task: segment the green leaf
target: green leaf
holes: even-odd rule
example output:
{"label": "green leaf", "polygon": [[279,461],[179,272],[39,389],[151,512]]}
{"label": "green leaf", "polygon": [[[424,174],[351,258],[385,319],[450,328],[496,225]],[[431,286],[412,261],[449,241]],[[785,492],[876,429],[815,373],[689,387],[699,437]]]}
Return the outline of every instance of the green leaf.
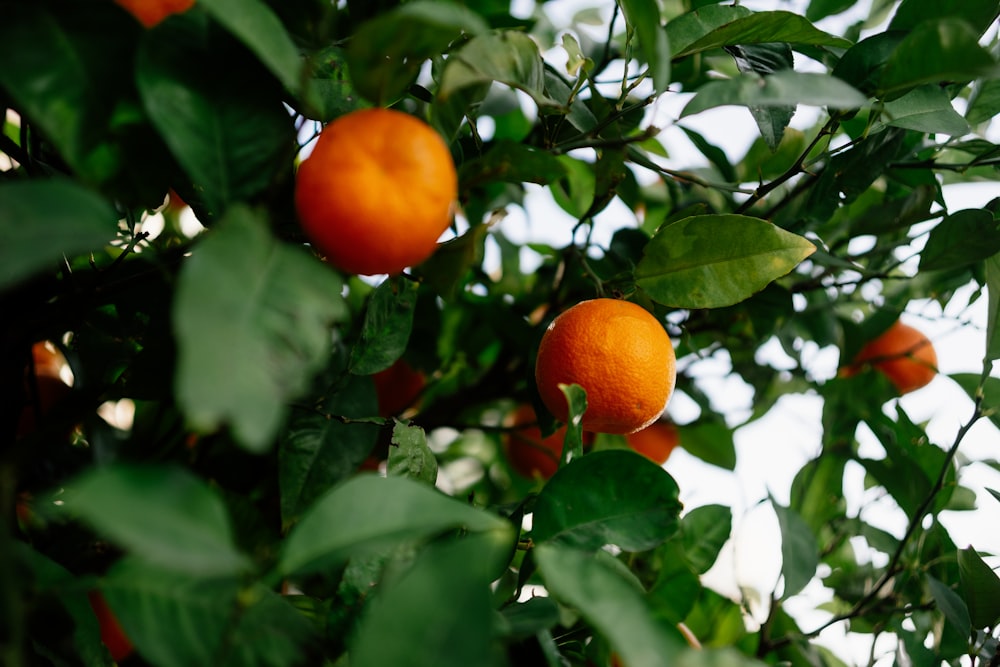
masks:
{"label": "green leaf", "polygon": [[971,546],[958,551],[961,592],[968,608],[972,626],[977,629],[991,627],[995,627],[1000,619],[1000,578]]}
{"label": "green leaf", "polygon": [[951,588],[927,573],[925,579],[931,594],[939,610],[944,614],[945,618],[962,637],[970,637],[972,630],[971,621],[968,608],[960,596]]}
{"label": "green leaf", "polygon": [[[295,411],[286,428],[282,431],[278,452],[278,469],[283,525],[287,528],[318,498],[339,482],[353,475],[375,446],[380,428],[377,424],[349,420],[377,414],[377,402],[374,388],[370,379],[348,375],[343,383],[333,388],[317,410],[301,409]],[[349,418],[345,422],[338,417]]]}
{"label": "green leaf", "polygon": [[[958,373],[950,376],[968,395],[973,400],[977,400],[981,392],[982,402],[981,408],[983,412],[994,425],[1000,428],[1000,379],[992,376],[984,378],[978,373]],[[988,345],[994,345],[989,354],[998,356],[990,356],[991,361],[1000,357],[1000,341],[991,343],[993,339],[989,336],[997,330],[988,326],[987,337]],[[982,381],[982,389],[979,388]]]}
{"label": "green leaf", "polygon": [[635,33],[642,59],[648,66],[655,93],[661,93],[666,90],[670,82],[671,51],[667,34],[661,22],[659,3],[655,0],[618,0],[628,25]]}
{"label": "green leaf", "polygon": [[905,31],[914,29],[921,23],[951,18],[960,18],[979,30],[979,35],[983,34],[997,17],[998,9],[996,0],[902,0],[889,25],[889,30]]}
{"label": "green leaf", "polygon": [[175,391],[177,399],[191,425],[198,430],[211,431],[228,422],[240,444],[258,453],[269,448],[285,417],[287,401],[300,395],[330,355],[330,325],[345,315],[340,282],[335,273],[299,247],[282,244],[271,236],[263,219],[249,210],[235,206],[218,227],[199,244],[181,269],[173,310],[179,357]]}
{"label": "green leaf", "polygon": [[[789,45],[782,43],[767,43],[755,45],[739,45],[726,47],[726,51],[735,59],[739,71],[743,73],[755,73],[767,76],[779,71],[793,70],[793,55]],[[795,105],[781,106],[764,106],[750,105],[748,108],[754,118],[762,137],[772,152],[776,151],[783,135],[796,110]]]}
{"label": "green leaf", "polygon": [[586,621],[606,638],[625,664],[631,667],[661,667],[665,664],[672,664],[677,655],[686,648],[684,642],[674,628],[658,620],[640,591],[616,569],[594,554],[554,544],[539,544],[533,552],[547,589],[556,600],[576,610]]}
{"label": "green leaf", "polygon": [[445,98],[457,91],[468,86],[497,82],[505,84],[525,92],[541,106],[558,107],[559,103],[545,92],[544,64],[536,42],[523,32],[509,30],[475,36],[447,59],[442,75],[438,96]]}
{"label": "green leaf", "polygon": [[206,575],[237,572],[250,566],[247,557],[235,548],[227,509],[216,492],[188,472],[172,466],[118,465],[93,470],[84,474],[70,485],[64,497],[64,509],[72,516],[82,519],[100,533],[131,552],[161,567],[193,574]]}
{"label": "green leaf", "polygon": [[732,305],[744,300],[786,274],[815,250],[815,246],[807,240],[760,219],[738,215],[724,214],[694,216],[682,219],[661,228],[647,244],[643,256],[635,270],[636,283],[657,303],[680,308],[716,308]]}
{"label": "green leaf", "polygon": [[374,104],[387,105],[403,95],[417,77],[424,62],[445,52],[451,44],[464,36],[484,34],[490,29],[479,15],[460,5],[423,0],[404,4],[367,21],[354,34],[347,46],[347,60],[354,88]]}
{"label": "green leaf", "polygon": [[681,540],[676,536],[657,548],[655,557],[659,563],[656,580],[647,595],[648,602],[655,610],[658,616],[672,623],[678,623],[684,621],[695,607],[702,588],[699,577],[690,564]]}
{"label": "green leaf", "polygon": [[[851,46],[851,41],[829,34],[818,29],[802,16],[786,11],[768,11],[755,13],[730,20],[690,43],[672,44],[675,59],[696,53],[726,46],[781,42],[792,44],[801,44],[847,48]],[[670,32],[670,38],[674,39],[674,33]],[[706,7],[697,12],[704,12]]]}
{"label": "green leaf", "polygon": [[941,87],[934,85],[916,87],[901,97],[886,102],[883,109],[886,124],[931,134],[944,134],[950,136],[960,136],[968,133],[970,129],[967,121],[954,109],[947,94]]}
{"label": "green leaf", "polygon": [[564,439],[563,447],[560,458],[560,467],[565,466],[569,461],[583,457],[582,426],[582,419],[587,407],[586,391],[577,384],[559,386],[566,399],[568,408],[566,429]]}
{"label": "green leaf", "polygon": [[[985,271],[988,300],[987,326],[986,333],[986,348],[984,358],[984,368],[988,372],[995,360],[1000,359],[1000,254],[995,254],[985,260]],[[1000,407],[1000,387],[997,387],[986,396],[997,403],[994,404]],[[990,418],[997,424],[1000,424],[1000,414],[994,410]]]}
{"label": "green leaf", "polygon": [[118,214],[108,202],[95,193],[67,180],[17,181],[9,180],[0,183],[0,260],[0,290],[11,287],[47,269],[54,269],[64,257],[69,258],[102,248],[118,235]]}
{"label": "green leaf", "polygon": [[855,0],[811,0],[806,10],[805,16],[807,20],[815,22],[828,17],[839,14],[855,6]]}
{"label": "green leaf", "polygon": [[673,59],[680,59],[695,52],[687,51],[689,47],[724,26],[732,22],[752,15],[751,10],[739,5],[710,4],[678,16],[667,22],[666,29]]}
{"label": "green leaf", "polygon": [[653,548],[676,532],[680,508],[677,484],[669,474],[653,462],[629,450],[604,450],[594,452],[572,461],[558,470],[541,491],[534,506],[532,537],[536,543],[551,542],[570,545],[584,549],[598,549],[607,544],[613,544],[626,551],[641,551]]}
{"label": "green leaf", "polygon": [[245,201],[273,185],[276,179],[291,177],[295,145],[292,118],[283,106],[277,87],[272,91],[256,69],[247,65],[245,53],[232,46],[225,50],[225,40],[211,39],[208,25],[188,16],[164,23],[146,34],[137,57],[136,68],[137,83],[145,110],[179,164],[190,178],[195,192],[203,199],[209,217],[214,218],[227,206],[238,201]]}
{"label": "green leaf", "polygon": [[978,44],[978,36],[968,23],[958,19],[947,18],[919,24],[902,40],[886,61],[880,82],[880,87],[884,95],[905,90],[922,84],[952,81],[968,81],[983,76],[996,76],[998,68],[990,53]]}
{"label": "green leaf", "polygon": [[790,506],[806,523],[814,533],[818,534],[835,519],[844,518],[846,514],[846,503],[844,499],[843,482],[846,459],[838,453],[824,451],[823,453],[805,464],[793,478],[790,495]]}
{"label": "green leaf", "polygon": [[825,74],[797,72],[788,70],[774,73],[765,77],[748,74],[733,79],[712,81],[700,87],[695,95],[682,110],[681,117],[689,116],[716,107],[730,105],[765,107],[784,107],[797,105],[828,106],[841,109],[860,108],[868,99],[853,87],[839,79]]}
{"label": "green leaf", "polygon": [[725,152],[719,147],[711,143],[702,135],[691,129],[678,125],[688,138],[694,145],[708,160],[719,172],[722,178],[727,182],[733,183],[737,181],[737,177],[734,169]]}
{"label": "green leaf", "polygon": [[583,218],[590,209],[594,201],[596,192],[596,175],[591,165],[583,161],[567,155],[561,155],[557,158],[564,169],[564,177],[550,184],[550,190],[555,201],[562,209],[575,218]]}
{"label": "green leaf", "polygon": [[566,176],[567,170],[563,162],[548,151],[509,140],[502,140],[493,145],[482,157],[467,160],[460,166],[459,177],[462,192],[471,187],[494,182],[519,183],[529,182],[546,185]]}
{"label": "green leaf", "polygon": [[683,450],[707,463],[731,471],[735,469],[736,461],[735,445],[732,431],[724,422],[706,419],[702,419],[684,426]]}
{"label": "green leaf", "polygon": [[[970,124],[975,125],[988,122],[1000,113],[1000,79],[980,79],[975,82],[970,94],[965,118]],[[996,54],[996,48],[993,53]]]}
{"label": "green leaf", "polygon": [[365,311],[360,339],[352,349],[349,370],[358,375],[369,375],[389,368],[405,351],[411,333],[419,286],[417,282],[399,276],[385,279],[370,295]]}
{"label": "green leaf", "polygon": [[507,521],[447,496],[421,482],[401,477],[382,477],[362,473],[336,487],[316,502],[292,530],[285,542],[278,568],[284,574],[303,573],[342,563],[352,556],[364,555],[408,541],[428,538],[449,530],[463,528],[468,531],[494,533],[500,541],[512,537],[512,528]]}
{"label": "green leaf", "polygon": [[781,573],[784,580],[782,599],[788,599],[798,593],[814,578],[819,561],[819,550],[815,536],[807,523],[795,511],[783,506],[772,500],[772,505],[777,515],[782,541],[781,547],[782,561]]}
{"label": "green leaf", "polygon": [[705,574],[715,562],[722,548],[731,535],[732,521],[732,509],[726,506],[713,504],[694,508],[681,519],[681,533],[685,556],[696,574]]}
{"label": "green leaf", "polygon": [[308,77],[303,95],[308,114],[323,122],[328,122],[337,117],[368,106],[368,104],[354,87],[350,77],[345,49],[340,46],[332,45],[308,55],[307,67]]}
{"label": "green leaf", "polygon": [[925,246],[921,252],[919,270],[947,270],[970,265],[989,258],[1000,251],[1000,224],[987,209],[965,209],[947,216],[931,230]]}
{"label": "green leaf", "polygon": [[524,638],[534,636],[537,632],[554,627],[560,621],[560,611],[558,605],[549,597],[533,597],[520,602],[504,606],[500,611],[499,624],[500,622],[499,634],[505,637]]}
{"label": "green leaf", "polygon": [[[357,667],[385,667],[391,665],[405,665],[415,667],[462,667],[498,664],[493,630],[494,616],[490,587],[494,568],[488,565],[507,553],[506,549],[497,550],[498,544],[477,535],[430,545],[406,571],[381,583],[366,608],[351,645],[351,665]],[[386,629],[392,628],[392,640],[387,640]]]}
{"label": "green leaf", "polygon": [[423,429],[418,426],[396,421],[393,428],[392,441],[389,451],[387,466],[387,474],[393,476],[407,477],[433,486],[436,482],[438,473],[438,465],[436,457],[427,444],[427,439]]}

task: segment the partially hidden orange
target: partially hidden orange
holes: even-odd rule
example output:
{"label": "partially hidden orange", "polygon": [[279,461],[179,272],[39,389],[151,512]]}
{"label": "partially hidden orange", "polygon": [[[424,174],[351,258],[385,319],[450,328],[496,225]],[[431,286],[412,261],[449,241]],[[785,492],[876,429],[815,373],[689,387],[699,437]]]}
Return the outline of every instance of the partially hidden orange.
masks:
{"label": "partially hidden orange", "polygon": [[561,421],[567,421],[568,405],[559,385],[579,384],[587,393],[587,408],[583,416],[582,428],[587,431],[626,434],[645,428],[661,416],[673,391],[676,377],[676,360],[672,344],[662,324],[650,313],[636,304],[618,299],[600,298],[578,303],[559,315],[551,322],[540,341],[535,368],[536,384],[545,406]]}
{"label": "partially hidden orange", "polygon": [[625,436],[627,442],[632,449],[660,465],[665,463],[679,442],[679,433],[676,425],[670,421],[662,419],[654,422],[645,428]]}
{"label": "partially hidden orange", "polygon": [[917,329],[897,320],[893,325],[877,337],[865,344],[849,366],[841,370],[840,376],[849,377],[867,368],[872,368],[884,374],[892,383],[901,395],[923,387],[930,383],[937,373],[937,356],[933,345],[927,336]]}
{"label": "partially hidden orange", "polygon": [[311,153],[301,164],[296,175],[295,200],[301,227],[316,250],[332,264],[345,272],[364,275],[397,274],[426,260],[436,249],[438,240],[451,223],[457,195],[457,174],[449,149],[439,134],[428,124],[412,115],[395,110],[375,108],[351,112],[334,120],[324,128]]}
{"label": "partially hidden orange", "polygon": [[[543,437],[534,409],[528,404],[522,404],[506,417],[505,424],[508,428],[502,438],[504,453],[512,469],[522,476],[531,479],[548,480],[558,469],[563,448],[566,430],[565,426],[559,428],[547,437]],[[584,445],[592,443],[593,435],[584,433]]]}
{"label": "partially hidden orange", "polygon": [[153,27],[172,14],[182,13],[188,10],[195,4],[195,0],[115,0],[115,2],[129,12],[147,28]]}
{"label": "partially hidden orange", "polygon": [[25,370],[24,382],[27,402],[20,414],[16,434],[19,439],[37,430],[39,420],[45,417],[60,403],[70,395],[71,388],[61,377],[62,370],[67,364],[65,357],[51,342],[41,341],[32,345],[33,367]]}
{"label": "partially hidden orange", "polygon": [[375,385],[380,416],[387,417],[399,414],[414,405],[426,384],[426,376],[403,359],[399,359],[388,368],[372,375]]}
{"label": "partially hidden orange", "polygon": [[121,662],[133,653],[133,647],[132,643],[122,628],[117,618],[107,603],[102,593],[97,590],[87,592],[90,604],[99,623],[101,638],[115,662]]}

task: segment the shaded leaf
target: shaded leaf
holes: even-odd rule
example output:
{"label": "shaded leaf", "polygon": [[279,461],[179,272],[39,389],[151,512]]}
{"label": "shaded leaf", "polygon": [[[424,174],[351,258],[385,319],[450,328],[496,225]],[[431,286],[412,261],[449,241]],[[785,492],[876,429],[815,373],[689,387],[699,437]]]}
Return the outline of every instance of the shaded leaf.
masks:
{"label": "shaded leaf", "polygon": [[862,106],[868,98],[841,80],[825,74],[798,72],[787,70],[764,77],[749,74],[733,79],[712,81],[700,87],[695,95],[684,107],[680,117],[689,116],[715,107],[731,105],[765,107],[787,107],[799,104],[817,106],[829,106],[841,109],[850,109]]}
{"label": "shaded leaf", "polygon": [[[993,362],[1000,358],[1000,254],[995,254],[985,260],[985,272],[988,301],[987,326],[986,333],[986,348],[984,358],[984,367],[987,372],[992,367]],[[1000,386],[992,388],[986,395],[996,406],[1000,407]],[[997,415],[997,411],[993,411],[991,418],[996,423],[1000,424],[1000,416]]]}
{"label": "shaded leaf", "polygon": [[463,191],[467,188],[497,181],[511,183],[520,183],[529,182],[541,184],[548,184],[566,175],[567,171],[563,162],[551,153],[534,147],[508,140],[502,140],[493,145],[482,157],[464,161],[460,168],[459,177]]}
{"label": "shaded leaf", "polygon": [[558,605],[549,597],[533,597],[521,602],[504,606],[500,611],[499,624],[499,633],[505,637],[525,638],[533,636],[539,631],[551,628],[560,621],[560,611]]}
{"label": "shaded leaf", "polygon": [[386,278],[370,295],[365,310],[360,339],[352,348],[349,371],[358,375],[369,375],[389,368],[405,351],[411,333],[419,286],[418,282],[399,276]]}
{"label": "shaded leaf", "polygon": [[736,453],[732,430],[724,422],[706,419],[702,419],[684,426],[684,437],[683,448],[687,453],[700,459],[705,462],[730,471],[735,469],[736,461]]}
{"label": "shaded leaf", "polygon": [[[804,44],[845,48],[852,46],[850,41],[827,33],[818,29],[802,16],[786,11],[771,11],[755,13],[736,18],[716,27],[706,34],[687,44],[681,39],[678,44],[672,44],[674,59],[700,52],[725,46],[780,42],[792,44]],[[711,18],[715,20],[726,15],[717,11]],[[687,34],[692,32],[685,26]],[[675,37],[673,31],[669,37]],[[706,7],[697,12],[704,12]]]}
{"label": "shaded leaf", "polygon": [[996,76],[998,68],[990,53],[978,44],[978,37],[969,24],[959,19],[946,18],[941,20],[922,23],[915,27],[899,44],[886,61],[880,82],[880,87],[884,94],[905,90],[926,83],[939,83],[949,81],[968,81],[985,75]]}
{"label": "shaded leaf", "polygon": [[973,628],[995,627],[1000,619],[1000,578],[971,546],[958,551],[958,560],[962,595],[967,606]]}
{"label": "shaded leaf", "polygon": [[[978,373],[958,373],[950,376],[968,395],[974,401],[981,397],[982,401],[981,408],[984,414],[996,426],[1000,429],[1000,378],[990,376],[984,378]],[[1000,354],[1000,341],[994,344],[996,348],[993,353]],[[989,334],[996,330],[988,328],[987,345],[991,344]],[[996,359],[1000,356],[995,356],[990,359]]]}
{"label": "shaded leaf", "polygon": [[[766,76],[780,71],[793,69],[793,55],[790,47],[783,43],[767,43],[754,45],[741,45],[726,47],[726,51],[735,59],[740,72],[745,73],[751,72]],[[796,110],[795,105],[783,106],[765,106],[749,105],[749,110],[753,116],[763,138],[772,152],[777,150],[784,132]]]}
{"label": "shaded leaf", "polygon": [[659,3],[655,0],[618,0],[627,23],[635,31],[640,53],[649,70],[655,92],[660,93],[666,90],[670,82],[671,52],[667,33],[661,23]]}
{"label": "shaded leaf", "polygon": [[924,22],[952,18],[963,19],[982,34],[997,17],[998,9],[996,0],[902,0],[889,25],[889,30],[910,30]]}
{"label": "shaded leaf", "polygon": [[302,393],[330,355],[330,324],[346,315],[337,275],[301,248],[282,244],[271,236],[263,220],[247,209],[236,207],[196,248],[181,270],[173,310],[179,354],[175,393],[188,421],[198,430],[211,431],[228,422],[240,444],[252,451],[263,451],[271,444],[287,412],[286,402]]}
{"label": "shaded leaf", "polygon": [[969,123],[954,109],[946,92],[938,86],[928,85],[915,88],[901,97],[886,102],[883,109],[885,124],[931,134],[939,133],[951,136],[960,136],[970,132]]}
{"label": "shaded leaf", "polygon": [[800,592],[814,577],[819,561],[819,550],[815,536],[807,523],[795,511],[783,506],[772,500],[772,505],[776,513],[781,534],[782,574],[784,584],[782,599],[790,598]]}
{"label": "shaded leaf", "polygon": [[426,436],[422,428],[402,422],[396,421],[393,428],[392,439],[392,446],[390,446],[387,467],[387,474],[415,479],[433,486],[437,480],[438,468],[437,458],[428,446]]}
{"label": "shaded leaf", "polygon": [[709,570],[715,562],[722,548],[730,537],[732,525],[732,510],[728,506],[713,504],[695,508],[681,518],[681,534],[684,547],[684,554],[696,574],[703,574]]}
{"label": "shaded leaf", "polygon": [[586,549],[597,549],[607,544],[613,544],[626,551],[641,551],[655,547],[676,532],[680,508],[677,484],[669,474],[653,462],[628,450],[602,450],[583,456],[560,468],[542,489],[535,503],[532,536],[535,543],[554,542]]}
{"label": "shaded leaf", "polygon": [[931,230],[924,248],[921,252],[919,270],[946,270],[965,266],[987,259],[1000,251],[1000,224],[989,211],[982,209],[965,209],[947,216]]}
{"label": "shaded leaf", "polygon": [[568,422],[565,426],[565,433],[563,447],[560,457],[560,468],[575,459],[583,457],[583,442],[582,419],[587,407],[586,391],[577,384],[559,386],[566,399],[568,408],[567,415]]}
{"label": "shaded leaf", "polygon": [[655,301],[664,305],[682,308],[716,308],[735,304],[761,290],[774,280],[786,274],[815,250],[815,246],[807,240],[760,219],[740,215],[724,214],[688,217],[660,228],[647,245],[643,256],[635,270],[636,283]]}

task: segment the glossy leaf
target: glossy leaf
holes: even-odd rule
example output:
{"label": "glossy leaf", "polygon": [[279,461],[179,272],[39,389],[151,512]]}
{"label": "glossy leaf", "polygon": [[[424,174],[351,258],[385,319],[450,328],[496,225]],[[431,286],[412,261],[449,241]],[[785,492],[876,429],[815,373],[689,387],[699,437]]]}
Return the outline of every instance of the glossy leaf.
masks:
{"label": "glossy leaf", "polygon": [[300,248],[281,244],[269,234],[262,218],[238,206],[195,249],[181,271],[173,312],[179,355],[175,394],[193,428],[208,432],[228,423],[241,445],[257,453],[269,448],[285,416],[287,401],[301,394],[330,355],[329,326],[346,314],[336,274]]}
{"label": "glossy leaf", "polygon": [[924,270],[946,270],[968,265],[987,259],[1000,251],[1000,224],[987,209],[967,209],[958,211],[947,216],[931,230],[924,248],[921,253],[919,269]]}
{"label": "glossy leaf", "polygon": [[968,608],[972,626],[978,628],[995,627],[1000,618],[1000,578],[971,546],[958,551],[958,561],[961,580],[962,596]]}
{"label": "glossy leaf", "polygon": [[715,107],[733,105],[763,107],[784,107],[797,105],[828,106],[841,109],[857,108],[863,105],[867,98],[853,87],[834,77],[823,74],[788,71],[781,71],[765,77],[748,74],[734,79],[712,81],[699,88],[695,96],[683,109],[681,117],[689,116]]}
{"label": "glossy leaf", "polygon": [[47,269],[54,269],[64,257],[70,258],[83,253],[99,250],[116,237],[118,232],[118,215],[112,206],[99,195],[68,180],[55,179],[48,181],[7,181],[0,183],[0,259],[0,289],[9,288]]}
{"label": "glossy leaf", "polygon": [[607,544],[613,544],[626,551],[641,551],[655,547],[676,532],[680,508],[677,483],[661,467],[645,458],[627,450],[605,450],[591,453],[573,461],[559,470],[543,488],[535,503],[532,536],[536,543],[553,542],[585,549],[597,549]]}
{"label": "glossy leaf", "polygon": [[416,305],[418,284],[414,281],[397,276],[382,281],[369,297],[359,340],[351,350],[350,371],[358,375],[369,375],[389,368],[404,352],[410,337]]}
{"label": "glossy leaf", "polygon": [[586,392],[581,386],[575,385],[560,385],[560,389],[566,398],[568,409],[563,448],[560,457],[560,467],[564,466],[569,462],[583,456],[583,442],[582,419],[587,407]]}
{"label": "glossy leaf", "polygon": [[[707,25],[713,27],[709,32],[689,43],[679,39],[677,44],[672,43],[674,59],[700,52],[725,46],[781,42],[793,44],[804,44],[845,48],[851,45],[849,41],[819,30],[803,17],[791,12],[781,11],[759,12],[735,18],[736,12],[722,13],[726,11],[716,8]],[[721,25],[711,25],[723,17],[731,19]],[[688,36],[693,32],[688,26],[684,26]],[[669,36],[674,39],[673,31]],[[706,24],[698,22],[702,27]]]}
{"label": "glossy leaf", "polygon": [[968,133],[970,129],[967,121],[954,108],[945,91],[937,86],[919,86],[901,97],[886,102],[883,110],[884,122],[889,125],[932,134],[938,133],[953,136],[960,136]]}
{"label": "glossy leaf", "polygon": [[511,534],[511,527],[505,520],[444,495],[422,483],[402,477],[383,478],[363,473],[337,486],[317,501],[292,530],[285,542],[279,565],[280,572],[286,574],[309,572],[346,561],[349,557],[367,554],[408,541],[424,539],[459,527],[471,532],[491,532],[502,538]]}
{"label": "glossy leaf", "polygon": [[389,449],[387,475],[407,477],[434,486],[438,473],[438,465],[436,457],[427,444],[426,433],[418,426],[396,421],[393,428],[392,437],[392,444]]}
{"label": "glossy leaf", "polygon": [[208,575],[237,572],[247,568],[250,560],[234,546],[232,530],[226,508],[216,492],[190,473],[172,466],[120,465],[90,471],[71,484],[64,502],[64,508],[70,515],[81,519],[130,552],[164,568],[192,574]]}
{"label": "glossy leaf", "polygon": [[819,561],[819,548],[814,534],[805,521],[793,510],[772,501],[772,505],[776,513],[781,534],[781,543],[782,564],[781,572],[784,584],[782,594],[782,599],[790,598],[800,592],[814,577]]}
{"label": "glossy leaf", "polygon": [[667,34],[661,23],[659,3],[655,0],[619,0],[626,22],[635,33],[638,43],[638,50],[650,72],[654,90],[658,93],[665,91],[670,82],[671,53]]}
{"label": "glossy leaf", "polygon": [[703,574],[709,570],[715,562],[723,546],[730,539],[732,524],[732,509],[726,506],[717,504],[712,504],[694,508],[681,518],[681,533],[685,556],[696,574]]}
{"label": "glossy leaf", "polygon": [[958,19],[947,18],[919,24],[902,40],[885,63],[880,83],[881,90],[887,93],[902,91],[926,83],[940,83],[946,81],[968,81],[984,75],[995,76],[998,68],[992,56],[978,44],[978,37],[968,24]]}
{"label": "glossy leaf", "polygon": [[664,663],[671,664],[684,647],[683,641],[674,628],[658,620],[640,592],[614,568],[592,553],[553,544],[542,544],[535,548],[535,557],[546,587],[554,598],[575,610],[604,636],[629,667],[661,667]]}
{"label": "glossy leaf", "polygon": [[726,214],[688,217],[661,228],[649,242],[635,271],[636,282],[655,302],[679,308],[715,308],[735,304],[751,296],[790,271],[815,250],[815,246],[807,240],[760,219],[737,215]]}

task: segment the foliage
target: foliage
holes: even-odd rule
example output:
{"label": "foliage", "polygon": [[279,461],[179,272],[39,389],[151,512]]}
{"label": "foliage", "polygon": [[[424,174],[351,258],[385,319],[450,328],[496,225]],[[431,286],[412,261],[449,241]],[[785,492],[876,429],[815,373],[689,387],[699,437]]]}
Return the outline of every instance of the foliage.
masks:
{"label": "foliage", "polygon": [[[981,210],[948,210],[941,192],[946,184],[997,181],[1000,150],[986,131],[1000,107],[996,0],[875,0],[867,17],[834,35],[817,24],[856,7],[842,0],[810,0],[803,16],[702,0],[609,0],[560,24],[546,2],[516,17],[507,1],[205,0],[147,30],[112,1],[0,0],[0,293],[3,335],[0,476],[0,664],[111,664],[85,593],[99,588],[135,647],[129,665],[608,665],[614,652],[628,665],[838,665],[842,659],[815,641],[826,626],[893,643],[894,659],[906,664],[997,664],[1000,580],[975,547],[957,546],[940,520],[943,510],[971,510],[960,445],[975,421],[996,415],[1000,385],[989,373],[1000,354],[1000,198]],[[625,297],[653,311],[676,342],[678,393],[697,406],[697,416],[679,425],[681,447],[715,467],[735,468],[734,421],[697,379],[702,365],[720,360],[754,392],[753,421],[778,409],[781,397],[808,393],[824,400],[822,449],[797,472],[785,504],[768,497],[781,531],[781,577],[756,624],[746,614],[750,599],[729,599],[703,580],[732,536],[732,510],[717,504],[681,507],[684,480],[624,448],[619,436],[601,436],[585,455],[579,428],[568,428],[561,468],[547,481],[519,478],[502,457],[503,415],[524,402],[536,406],[544,433],[557,426],[539,403],[533,380],[534,351],[549,320],[572,304],[600,295]],[[427,120],[448,142],[460,176],[459,211],[451,237],[422,265],[382,282],[339,274],[309,251],[295,218],[292,194],[296,166],[324,121],[372,104],[394,107]],[[845,360],[915,303],[962,316],[976,297],[989,302],[983,372],[947,378],[968,392],[974,413],[949,442],[932,442],[879,376],[816,377],[807,350],[837,349]],[[14,437],[22,410],[34,409],[30,346],[54,340],[69,360],[73,389],[26,437]],[[428,378],[418,402],[397,419],[380,416],[372,375],[402,358]],[[718,146],[728,128],[701,134],[687,120],[718,106],[746,107],[761,133],[744,155],[732,157]],[[517,237],[503,221],[530,197],[547,197],[566,214],[563,245]],[[872,492],[905,514],[905,528],[893,535],[844,501],[845,474],[861,468]],[[682,129],[701,158],[677,168],[657,134],[668,125]],[[820,626],[795,617],[793,604],[819,583],[832,593]],[[611,211],[623,211],[608,242],[594,232]],[[678,120],[652,113],[684,91]],[[790,362],[778,370],[762,353],[776,342]],[[859,448],[860,431],[874,435],[885,455]],[[371,458],[386,461],[387,476],[358,471]],[[587,407],[581,391],[570,386],[571,417]],[[680,621],[707,649],[689,650]],[[793,127],[799,109],[816,122]]]}

